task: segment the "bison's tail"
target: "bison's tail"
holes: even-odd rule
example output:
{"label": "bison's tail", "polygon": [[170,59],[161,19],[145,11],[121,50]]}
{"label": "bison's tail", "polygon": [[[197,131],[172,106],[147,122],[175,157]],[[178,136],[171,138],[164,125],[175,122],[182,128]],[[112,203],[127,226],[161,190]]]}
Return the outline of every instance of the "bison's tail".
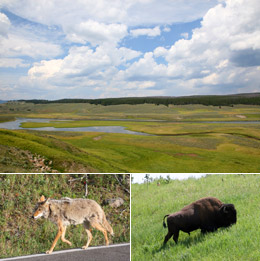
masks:
{"label": "bison's tail", "polygon": [[166,228],[167,227],[165,221],[165,217],[168,217],[170,215],[165,215],[163,219],[163,227]]}

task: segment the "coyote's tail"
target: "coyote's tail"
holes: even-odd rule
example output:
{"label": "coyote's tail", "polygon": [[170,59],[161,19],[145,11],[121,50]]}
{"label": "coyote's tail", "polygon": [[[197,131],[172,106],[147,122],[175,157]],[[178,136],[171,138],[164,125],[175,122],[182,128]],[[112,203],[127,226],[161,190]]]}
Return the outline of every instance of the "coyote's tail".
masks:
{"label": "coyote's tail", "polygon": [[168,217],[170,215],[165,215],[163,219],[163,227],[166,228],[167,227],[165,221],[165,217]]}
{"label": "coyote's tail", "polygon": [[114,233],[112,228],[108,222],[104,214],[103,221],[103,225],[106,230],[113,236],[114,236]]}

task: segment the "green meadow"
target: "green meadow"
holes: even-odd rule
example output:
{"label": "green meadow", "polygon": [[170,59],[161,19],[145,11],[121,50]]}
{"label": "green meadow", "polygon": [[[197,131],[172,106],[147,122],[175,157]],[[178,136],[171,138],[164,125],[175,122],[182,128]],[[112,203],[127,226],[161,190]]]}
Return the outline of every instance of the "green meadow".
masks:
{"label": "green meadow", "polygon": [[169,106],[149,104],[129,105],[130,104],[103,106],[84,103],[68,103],[38,104],[19,102],[8,103],[0,104],[0,117],[13,117],[43,118],[64,119],[143,119],[162,120],[185,121],[190,121],[194,120],[198,121],[213,120],[260,120],[260,107],[255,105],[247,105],[221,106],[187,105],[169,105]]}
{"label": "green meadow", "polygon": [[[124,190],[129,188],[129,183],[124,175],[108,175],[93,175],[89,174],[87,180],[84,174],[74,174],[70,175],[66,174],[61,175],[39,174],[32,175],[28,174],[18,174],[8,175],[2,174],[0,177],[0,189],[1,193],[0,212],[0,258],[41,253],[45,253],[50,247],[57,233],[57,226],[49,220],[42,218],[35,220],[31,218],[36,204],[41,195],[55,199],[59,199],[63,197],[78,198],[84,198],[85,194],[85,184],[87,181],[88,187],[88,193],[87,198],[92,199],[99,203],[102,207],[115,233],[115,237],[109,236],[110,245],[130,241],[130,195]],[[66,238],[73,243],[71,247],[59,240],[54,251],[73,248],[80,248],[87,243],[87,234],[84,229],[83,225],[73,226],[68,227],[66,234]],[[105,245],[104,235],[99,231],[93,228],[93,239],[90,246]],[[118,208],[114,208],[108,205],[103,205],[103,200],[114,198],[121,197],[124,201],[123,205]],[[121,179],[120,184],[118,179]]]}
{"label": "green meadow", "polygon": [[[157,186],[157,181],[151,182],[147,187],[147,184],[132,184],[131,189],[131,260],[203,260],[207,261],[230,260],[259,260],[260,255],[259,250],[260,234],[259,219],[260,211],[259,207],[260,197],[259,191],[260,187],[260,175],[231,175],[208,175],[199,179],[190,178],[187,180],[172,180],[168,183],[164,180],[160,179],[160,186]],[[163,246],[164,238],[168,231],[168,229],[163,228],[163,217],[167,214],[173,213],[180,210],[185,206],[203,197],[212,196],[219,198],[224,203],[233,203],[237,211],[237,223],[229,228],[221,228],[212,233],[202,234],[197,230],[190,233],[190,237],[187,233],[180,231],[178,244],[176,245],[172,238]]]}
{"label": "green meadow", "polygon": [[[250,122],[260,120],[260,106],[238,105],[231,107],[218,107],[198,105],[168,106],[147,104],[137,105],[115,105],[107,106],[84,104],[40,104],[12,103],[0,105],[0,119],[10,120],[16,117],[49,118],[54,119],[47,123],[26,122],[22,124],[23,130],[8,130],[0,129],[0,172],[35,172],[35,166],[26,158],[28,153],[44,158],[51,163],[51,168],[58,172],[75,172],[80,173],[85,172],[108,173],[175,172],[236,173],[240,172],[249,173],[260,173],[260,124]],[[122,126],[129,130],[149,134],[151,136],[94,132],[69,132],[26,130],[26,128],[51,127],[60,128],[87,127],[91,126]],[[235,123],[231,121],[241,121],[241,123]],[[56,121],[62,119],[67,121]]]}

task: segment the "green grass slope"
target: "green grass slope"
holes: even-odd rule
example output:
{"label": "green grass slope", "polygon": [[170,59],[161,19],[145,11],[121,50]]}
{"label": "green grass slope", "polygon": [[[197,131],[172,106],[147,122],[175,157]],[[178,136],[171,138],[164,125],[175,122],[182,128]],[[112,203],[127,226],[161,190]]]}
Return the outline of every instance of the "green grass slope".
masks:
{"label": "green grass slope", "polygon": [[[67,175],[69,174],[60,175],[50,174],[52,175],[41,174],[33,175],[27,174],[5,175],[3,173],[0,177],[0,189],[1,193],[0,208],[0,258],[30,254],[43,253],[49,249],[57,233],[57,229],[56,225],[43,218],[36,220],[31,219],[35,205],[42,194],[51,198],[59,199],[62,197],[83,198],[85,194],[85,176],[79,174]],[[124,199],[124,204],[118,208],[113,208],[108,205],[102,206],[106,214],[107,219],[110,221],[115,234],[114,237],[109,236],[110,243],[130,242],[130,195],[124,190],[129,188],[129,184],[126,179],[122,179],[121,184],[117,180],[114,175],[92,175],[88,174],[88,194],[87,198],[93,199],[102,205],[103,200],[116,197],[120,197]],[[87,242],[87,234],[81,224],[77,226],[71,226],[67,229],[66,238],[72,242],[72,248],[80,248]],[[93,229],[93,239],[90,246],[105,245],[104,235],[99,231]],[[59,240],[54,250],[67,249],[71,247]],[[117,175],[119,179],[121,175]]]}
{"label": "green grass slope", "polygon": [[[260,175],[208,175],[197,180],[192,178],[181,181],[176,180],[172,181],[168,184],[162,184],[158,187],[154,181],[147,188],[147,184],[132,184],[131,205],[131,254],[132,260],[203,260],[207,261],[228,260],[259,260],[260,256],[259,250],[260,234],[259,220],[260,212],[259,204],[260,200]],[[219,229],[215,232],[202,235],[199,230],[191,232],[190,236],[184,232],[180,232],[178,245],[171,238],[167,243],[165,247],[162,246],[164,238],[169,229],[164,229],[162,225],[164,215],[178,211],[195,200],[209,196],[213,196],[218,198],[225,203],[233,203],[237,210],[237,222],[233,227]]]}
{"label": "green grass slope", "polygon": [[[155,136],[86,132],[87,133],[30,131],[22,130],[13,131],[9,130],[0,130],[0,172],[4,173],[11,172],[20,172],[24,173],[39,172],[26,156],[28,154],[43,158],[52,163],[49,170],[44,172],[87,173],[142,173],[149,172],[161,173],[165,172],[172,173],[191,172],[210,173],[260,173],[260,138],[259,131],[260,125],[234,126],[230,125],[224,126],[213,125],[202,126],[202,124],[189,126],[183,124],[179,125],[157,125],[153,123],[148,127],[159,135]],[[147,128],[146,124],[143,128]]]}

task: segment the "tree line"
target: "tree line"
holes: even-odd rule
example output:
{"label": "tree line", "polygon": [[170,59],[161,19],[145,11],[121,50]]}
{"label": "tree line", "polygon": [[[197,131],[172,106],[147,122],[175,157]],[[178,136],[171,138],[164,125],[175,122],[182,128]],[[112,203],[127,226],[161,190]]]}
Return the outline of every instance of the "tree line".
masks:
{"label": "tree line", "polygon": [[250,105],[260,105],[260,93],[256,93],[254,94],[247,94],[225,95],[210,95],[196,96],[174,97],[135,97],[115,98],[93,99],[71,99],[49,100],[40,100],[36,99],[28,100],[17,100],[20,102],[32,103],[37,104],[65,103],[87,103],[91,104],[107,106],[111,105],[130,104],[130,105],[143,104],[147,103],[148,104],[163,105],[167,106],[172,105],[180,105],[199,104],[207,106],[231,106],[239,104]]}

